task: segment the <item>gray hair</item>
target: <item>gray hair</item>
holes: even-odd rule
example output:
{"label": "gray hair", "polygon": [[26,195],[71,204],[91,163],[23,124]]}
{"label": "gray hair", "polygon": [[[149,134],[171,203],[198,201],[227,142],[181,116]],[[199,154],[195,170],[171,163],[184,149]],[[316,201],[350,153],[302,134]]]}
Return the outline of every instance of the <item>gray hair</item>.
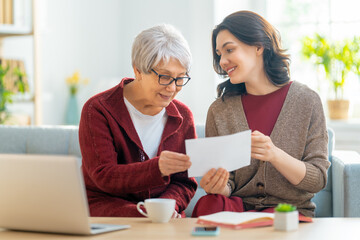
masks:
{"label": "gray hair", "polygon": [[142,72],[145,73],[149,73],[153,67],[158,65],[160,61],[164,60],[164,63],[168,63],[171,58],[177,59],[185,69],[189,72],[191,63],[191,55],[189,47],[187,42],[180,32],[172,26],[168,24],[162,24],[150,28],[145,30],[138,34],[133,43],[132,50],[132,65]]}

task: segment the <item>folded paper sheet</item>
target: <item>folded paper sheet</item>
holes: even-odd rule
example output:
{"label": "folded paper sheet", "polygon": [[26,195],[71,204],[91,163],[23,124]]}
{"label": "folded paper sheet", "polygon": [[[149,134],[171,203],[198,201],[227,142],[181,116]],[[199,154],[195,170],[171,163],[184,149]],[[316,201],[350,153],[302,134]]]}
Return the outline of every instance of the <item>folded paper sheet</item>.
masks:
{"label": "folded paper sheet", "polygon": [[228,171],[232,171],[248,165],[250,164],[251,156],[251,130],[245,131],[229,135],[195,139],[189,139],[185,141],[186,149],[186,154],[190,156],[192,164],[188,172],[188,176],[191,177],[203,176],[206,172],[212,168],[223,168]]}

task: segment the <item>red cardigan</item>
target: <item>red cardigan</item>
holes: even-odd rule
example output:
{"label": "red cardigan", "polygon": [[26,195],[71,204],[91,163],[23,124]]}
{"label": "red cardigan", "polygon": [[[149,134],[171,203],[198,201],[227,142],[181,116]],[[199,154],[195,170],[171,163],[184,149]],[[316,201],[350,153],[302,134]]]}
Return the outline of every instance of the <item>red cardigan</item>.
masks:
{"label": "red cardigan", "polygon": [[124,102],[123,93],[123,86],[134,79],[124,78],[118,86],[96,95],[87,101],[83,108],[79,128],[79,138],[82,157],[82,167],[88,198],[91,216],[117,216],[128,217],[141,216],[136,209],[137,202],[150,198],[170,198],[176,200],[176,210],[184,216],[183,212],[192,198],[197,188],[197,184],[194,178],[188,178],[186,171],[162,178],[158,165],[159,155],[163,150],[185,153],[185,139],[196,138],[193,116],[189,108],[177,100],[173,100],[166,108],[168,116],[159,147],[157,157],[149,159],[143,148]]}

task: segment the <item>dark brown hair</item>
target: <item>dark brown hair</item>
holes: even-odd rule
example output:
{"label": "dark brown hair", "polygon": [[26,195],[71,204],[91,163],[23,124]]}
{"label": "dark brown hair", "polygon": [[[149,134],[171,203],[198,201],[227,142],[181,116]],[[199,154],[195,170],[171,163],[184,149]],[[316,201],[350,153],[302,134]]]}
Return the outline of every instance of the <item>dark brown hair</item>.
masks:
{"label": "dark brown hair", "polygon": [[[260,15],[250,11],[238,11],[226,17],[223,22],[216,26],[212,34],[213,65],[215,72],[222,76],[227,77],[227,73],[222,69],[219,63],[220,59],[216,52],[216,38],[220,31],[227,30],[239,40],[244,43],[251,46],[259,46],[264,48],[263,55],[264,68],[268,78],[274,85],[279,86],[286,84],[290,81],[290,72],[289,68],[290,60],[289,55],[285,54],[285,50],[281,48],[281,44],[280,35],[276,29]],[[241,95],[246,94],[246,88],[244,83],[236,84],[232,84],[228,78],[227,80],[217,86],[218,97],[222,97],[223,100],[226,95]]]}

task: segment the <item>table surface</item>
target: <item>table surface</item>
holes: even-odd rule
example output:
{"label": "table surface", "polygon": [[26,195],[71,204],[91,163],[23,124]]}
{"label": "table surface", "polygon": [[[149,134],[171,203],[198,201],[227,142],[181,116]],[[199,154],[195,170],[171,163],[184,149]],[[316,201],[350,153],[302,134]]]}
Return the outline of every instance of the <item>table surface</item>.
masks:
{"label": "table surface", "polygon": [[69,240],[76,239],[202,239],[266,239],[297,239],[301,240],[312,239],[360,239],[360,218],[314,218],[314,223],[299,223],[299,230],[288,232],[276,231],[272,226],[238,230],[234,230],[222,227],[220,230],[220,235],[216,237],[199,237],[191,236],[191,232],[192,228],[198,225],[195,218],[171,219],[169,223],[151,223],[147,218],[90,218],[90,222],[97,223],[122,224],[130,224],[131,228],[129,229],[89,236],[80,236],[38,233],[15,231],[0,229],[0,239],[4,239],[8,240],[15,239],[34,239],[38,240],[45,239],[65,239]]}

